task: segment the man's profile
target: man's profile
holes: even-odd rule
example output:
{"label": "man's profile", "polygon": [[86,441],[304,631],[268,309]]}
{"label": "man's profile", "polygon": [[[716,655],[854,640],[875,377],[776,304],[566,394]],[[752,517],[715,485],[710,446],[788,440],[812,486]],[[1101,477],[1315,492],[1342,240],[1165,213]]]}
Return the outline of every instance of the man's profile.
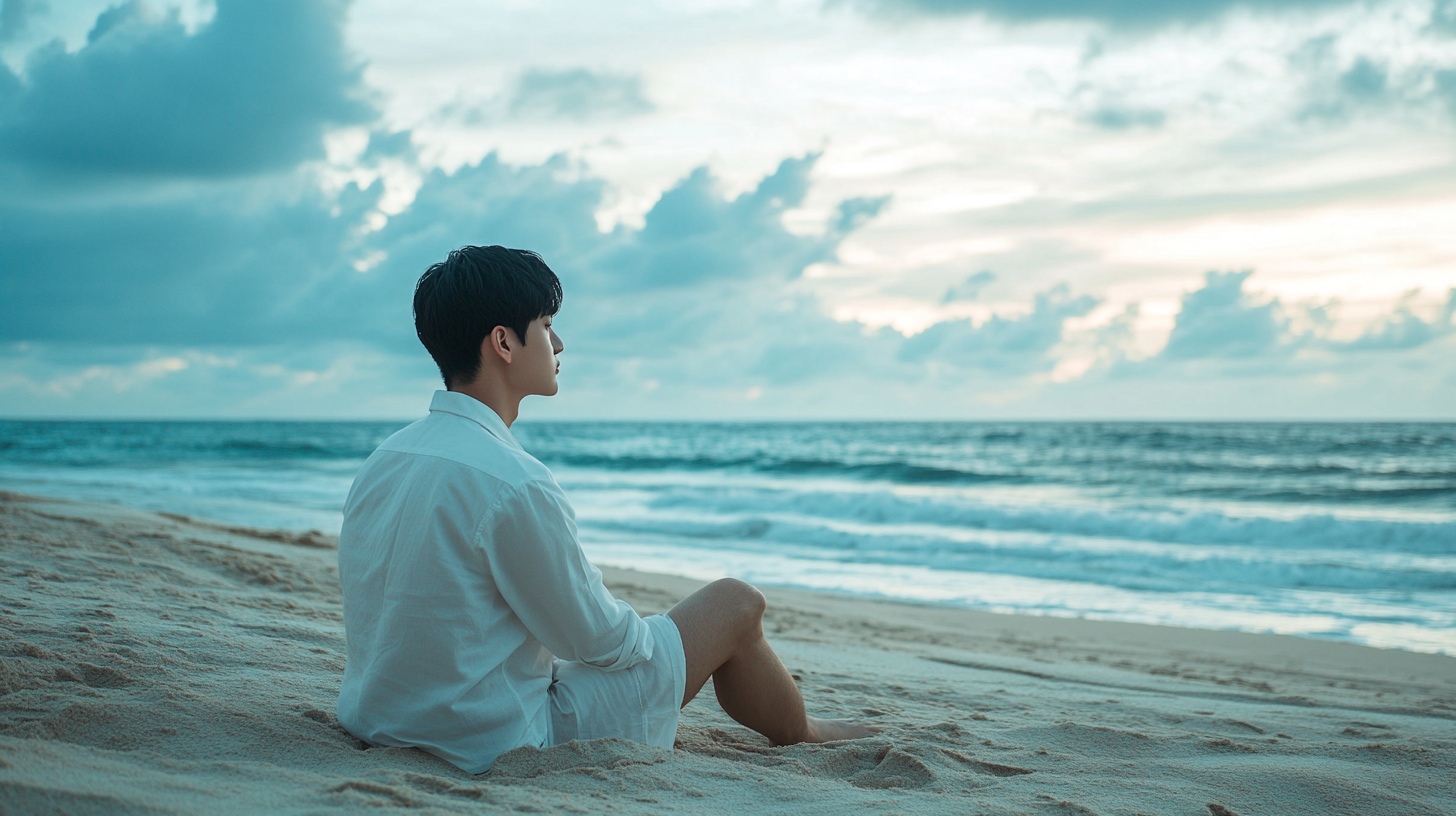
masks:
{"label": "man's profile", "polygon": [[616,737],[672,748],[681,709],[711,677],[719,704],[733,719],[779,744],[861,737],[872,730],[856,723],[808,717],[795,682],[762,636],[763,595],[734,578],[713,582],[666,613],[643,618],[609,592],[579,546],[572,507],[548,469],[522,449],[509,432],[525,395],[554,396],[563,344],[551,325],[564,297],[559,280],[537,254],[515,248],[467,246],[427,269],[417,284],[413,303],[417,334],[439,367],[447,390],[436,392],[428,416],[395,433],[372,454],[357,475],[346,504],[338,551],[348,658],[338,704],[338,719],[353,735],[374,744],[423,748],[473,774],[487,770],[500,753],[522,746],[546,747],[576,739]]}

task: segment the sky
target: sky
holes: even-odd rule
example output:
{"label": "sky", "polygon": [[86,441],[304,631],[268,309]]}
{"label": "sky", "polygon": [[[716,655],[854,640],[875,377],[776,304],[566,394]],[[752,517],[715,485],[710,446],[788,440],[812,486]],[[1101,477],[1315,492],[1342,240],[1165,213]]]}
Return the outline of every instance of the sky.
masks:
{"label": "sky", "polygon": [[439,374],[413,334],[409,297],[420,272],[458,245],[496,244],[537,250],[563,280],[561,394],[525,403],[525,419],[1456,419],[1456,1],[1230,0],[714,0],[653,3],[271,0],[100,3],[87,0],[0,0],[0,417],[407,419],[424,414]]}

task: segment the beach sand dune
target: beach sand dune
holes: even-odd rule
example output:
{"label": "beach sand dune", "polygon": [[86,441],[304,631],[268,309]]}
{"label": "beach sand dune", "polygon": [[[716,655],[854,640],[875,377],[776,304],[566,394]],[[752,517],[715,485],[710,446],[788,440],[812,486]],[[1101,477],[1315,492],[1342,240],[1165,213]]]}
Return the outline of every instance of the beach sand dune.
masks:
{"label": "beach sand dune", "polygon": [[[857,742],[776,748],[724,717],[708,690],[686,709],[675,752],[609,739],[506,753],[487,774],[472,777],[418,750],[369,747],[341,730],[332,713],[345,658],[332,538],[234,527],[114,507],[0,493],[0,814],[325,813],[396,807],[418,812],[820,813],[1155,814],[1448,814],[1456,811],[1456,659],[1295,638],[983,613],[770,588],[769,633],[816,714],[862,718],[887,730]],[[670,576],[607,569],[608,586],[644,613],[663,611],[698,583]]]}

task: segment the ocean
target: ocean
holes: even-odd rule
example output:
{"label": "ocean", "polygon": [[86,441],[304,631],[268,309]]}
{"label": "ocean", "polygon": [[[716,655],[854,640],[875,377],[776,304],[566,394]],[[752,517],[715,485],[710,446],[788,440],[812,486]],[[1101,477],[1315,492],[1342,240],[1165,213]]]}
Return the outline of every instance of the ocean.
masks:
{"label": "ocean", "polygon": [[[522,421],[514,429],[521,444],[552,469],[576,507],[583,546],[596,563],[711,579],[731,574],[754,583],[803,587],[1010,613],[1067,616],[1327,638],[1416,651],[1456,654],[1456,423],[863,422],[707,423]],[[0,421],[0,489],[126,505],[256,526],[337,532],[351,477],[370,452],[404,422],[240,422]]]}

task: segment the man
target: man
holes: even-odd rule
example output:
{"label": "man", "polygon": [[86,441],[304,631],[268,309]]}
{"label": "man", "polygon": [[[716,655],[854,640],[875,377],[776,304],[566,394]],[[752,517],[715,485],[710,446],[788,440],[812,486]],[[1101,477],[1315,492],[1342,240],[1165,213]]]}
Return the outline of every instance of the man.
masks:
{"label": "man", "polygon": [[861,737],[872,731],[857,723],[808,717],[794,681],[762,636],[763,595],[743,582],[726,578],[706,586],[663,614],[642,618],[610,593],[579,547],[572,508],[547,468],[524,451],[509,433],[525,395],[554,396],[563,344],[551,326],[563,298],[559,280],[538,255],[524,250],[472,246],[456,250],[421,276],[413,298],[417,334],[439,367],[447,390],[435,393],[429,416],[392,435],[363,465],[348,496],[338,550],[348,658],[338,706],[339,722],[370,744],[419,747],[473,773],[485,772],[500,753],[525,745],[544,747],[577,739],[616,737],[672,748],[681,709],[712,676],[718,701],[731,717],[779,745]]}

